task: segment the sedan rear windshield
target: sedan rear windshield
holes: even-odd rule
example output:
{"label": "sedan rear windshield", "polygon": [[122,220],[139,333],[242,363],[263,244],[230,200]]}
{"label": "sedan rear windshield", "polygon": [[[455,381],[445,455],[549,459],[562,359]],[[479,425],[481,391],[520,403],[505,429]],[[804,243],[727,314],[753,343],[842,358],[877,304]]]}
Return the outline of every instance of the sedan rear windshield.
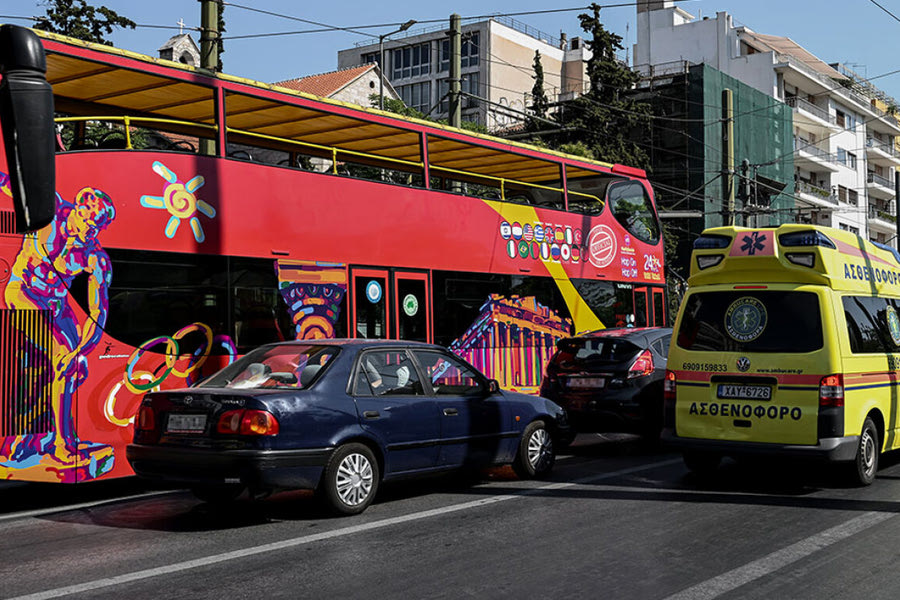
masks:
{"label": "sedan rear windshield", "polygon": [[810,292],[741,290],[720,292],[702,292],[693,294],[686,300],[677,337],[677,345],[685,350],[718,352],[727,351],[774,353],[811,352],[824,346],[818,295]]}

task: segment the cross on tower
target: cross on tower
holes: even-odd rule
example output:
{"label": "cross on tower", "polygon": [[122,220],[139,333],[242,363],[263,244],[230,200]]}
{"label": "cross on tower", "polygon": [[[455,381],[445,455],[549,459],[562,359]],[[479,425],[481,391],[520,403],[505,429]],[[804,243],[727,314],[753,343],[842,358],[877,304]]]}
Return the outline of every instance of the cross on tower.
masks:
{"label": "cross on tower", "polygon": [[179,34],[181,35],[183,34],[183,30],[185,26],[185,24],[182,17],[181,17],[177,23],[179,25],[180,29]]}

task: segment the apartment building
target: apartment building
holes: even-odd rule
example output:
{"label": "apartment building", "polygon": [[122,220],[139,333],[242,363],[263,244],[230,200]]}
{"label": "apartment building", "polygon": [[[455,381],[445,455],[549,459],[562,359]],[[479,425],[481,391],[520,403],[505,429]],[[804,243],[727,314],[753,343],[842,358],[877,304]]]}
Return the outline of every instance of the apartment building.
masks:
{"label": "apartment building", "polygon": [[[698,19],[669,0],[639,0],[637,11],[637,42],[634,47],[634,64],[642,73],[661,73],[672,61],[708,65],[790,106],[792,114],[795,219],[849,230],[875,241],[896,243],[896,200],[893,183],[900,165],[900,155],[894,142],[900,134],[900,122],[885,110],[895,101],[842,65],[829,65],[789,38],[757,33],[746,27],[735,27],[729,14],[720,11],[715,17]],[[774,154],[765,163],[783,158]]]}
{"label": "apartment building", "polygon": [[[545,91],[551,102],[573,98],[584,92],[587,83],[586,61],[590,54],[577,36],[568,41],[565,33],[556,38],[508,17],[494,17],[487,20],[462,25],[461,71],[463,92],[472,95],[462,99],[462,119],[485,125],[491,131],[501,130],[521,121],[533,86],[533,63],[535,51],[540,51],[544,71]],[[414,29],[394,35],[384,41],[384,73],[406,104],[434,118],[446,118],[448,114],[449,69],[450,59],[448,25],[422,29]],[[379,62],[379,44],[375,41],[338,52],[338,69],[344,69],[357,65]]]}

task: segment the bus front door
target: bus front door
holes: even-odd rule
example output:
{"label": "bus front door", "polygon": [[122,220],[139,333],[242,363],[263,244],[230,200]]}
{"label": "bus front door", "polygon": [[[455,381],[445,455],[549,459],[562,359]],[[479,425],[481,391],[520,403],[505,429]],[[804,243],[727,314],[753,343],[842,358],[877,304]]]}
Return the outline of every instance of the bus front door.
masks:
{"label": "bus front door", "polygon": [[391,269],[354,268],[351,272],[352,288],[351,301],[352,329],[356,338],[385,339],[399,339],[428,342],[432,341],[432,325],[430,283],[429,272]]}
{"label": "bus front door", "polygon": [[391,313],[388,309],[390,302],[388,283],[390,279],[390,272],[385,269],[351,269],[352,288],[351,301],[352,330],[354,338],[385,339],[389,337]]}

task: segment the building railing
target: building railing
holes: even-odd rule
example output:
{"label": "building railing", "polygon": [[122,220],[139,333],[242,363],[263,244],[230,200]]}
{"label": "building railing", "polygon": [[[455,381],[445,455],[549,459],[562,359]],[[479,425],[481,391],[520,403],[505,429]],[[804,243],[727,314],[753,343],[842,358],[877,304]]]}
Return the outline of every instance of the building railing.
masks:
{"label": "building railing", "polygon": [[866,142],[867,147],[877,149],[892,156],[900,156],[894,146],[877,138],[871,137],[867,137]]}
{"label": "building railing", "polygon": [[872,205],[868,206],[868,215],[870,219],[879,219],[893,223],[896,223],[896,216],[893,209],[888,205],[887,209]]}
{"label": "building railing", "polygon": [[803,181],[795,181],[795,189],[796,193],[803,193],[811,196],[815,196],[816,198],[836,205],[838,204],[838,200],[835,194],[828,190]]}
{"label": "building railing", "polygon": [[806,140],[794,136],[794,150],[808,154],[827,162],[835,164],[837,163],[837,159],[835,155],[819,148]]}
{"label": "building railing", "polygon": [[893,185],[890,180],[882,176],[876,174],[870,171],[867,175],[867,183],[874,184],[893,189]]}
{"label": "building railing", "polygon": [[837,124],[835,116],[828,113],[828,111],[808,101],[795,96],[786,99],[785,103],[794,108],[808,113],[832,125],[836,125]]}

